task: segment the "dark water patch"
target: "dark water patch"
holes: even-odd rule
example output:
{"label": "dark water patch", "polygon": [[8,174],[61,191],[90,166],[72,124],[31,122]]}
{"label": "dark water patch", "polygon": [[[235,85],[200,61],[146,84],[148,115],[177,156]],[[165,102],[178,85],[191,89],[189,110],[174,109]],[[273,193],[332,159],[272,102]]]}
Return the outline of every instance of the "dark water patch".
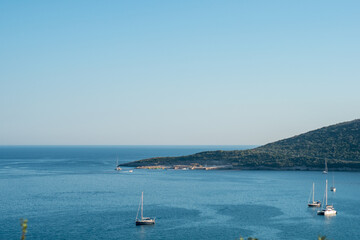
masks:
{"label": "dark water patch", "polygon": [[[202,225],[200,224],[202,221],[201,212],[198,210],[189,209],[176,207],[167,207],[156,205],[148,205],[144,211],[144,215],[148,217],[156,217],[156,227],[161,229],[165,231],[172,231],[180,228],[185,229],[197,225]],[[132,214],[134,217],[134,212]]]}
{"label": "dark water patch", "polygon": [[241,205],[215,205],[211,206],[217,211],[217,214],[222,215],[230,216],[231,218],[230,222],[236,221],[239,224],[246,221],[246,224],[252,224],[256,225],[262,222],[267,224],[271,224],[272,218],[283,215],[283,212],[278,208],[270,206],[264,205],[259,205],[243,204]]}
{"label": "dark water patch", "polygon": [[[215,225],[211,226],[198,224],[200,225],[175,228],[170,230],[166,229],[159,231],[147,232],[146,239],[192,239],[196,240],[209,239],[226,239],[233,240],[238,239],[242,236],[252,236],[253,232],[249,230],[238,227],[235,228],[231,227],[227,227]],[[154,226],[155,229],[158,226]],[[147,228],[143,230],[148,230]]]}

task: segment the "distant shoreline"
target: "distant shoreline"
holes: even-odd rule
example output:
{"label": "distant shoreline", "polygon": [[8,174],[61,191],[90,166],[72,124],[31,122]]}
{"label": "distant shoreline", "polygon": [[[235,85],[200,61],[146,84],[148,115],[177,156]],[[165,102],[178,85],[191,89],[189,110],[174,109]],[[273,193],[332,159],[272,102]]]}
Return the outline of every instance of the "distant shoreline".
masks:
{"label": "distant shoreline", "polygon": [[199,152],[194,154],[175,157],[157,157],[144,159],[124,164],[124,166],[130,166],[134,167],[143,166],[186,166],[182,168],[198,168],[196,166],[211,166],[208,170],[225,169],[272,170],[291,170],[322,171],[327,168],[337,171],[360,171],[360,118],[356,120],[340,123],[311,131],[299,135],[267,144],[256,148],[241,150],[234,150],[230,151],[226,150],[207,151]]}
{"label": "distant shoreline", "polygon": [[[142,166],[137,166],[134,168],[138,169],[161,170],[169,169],[176,170],[203,170],[207,171],[212,170],[210,171],[219,170],[235,171],[248,170],[259,170],[282,171],[316,171],[323,172],[324,168],[318,168],[304,167],[306,166],[300,167],[286,167],[282,168],[266,167],[245,167],[237,168],[230,166],[225,165],[213,166],[203,166],[183,165],[173,165],[175,166],[167,165],[169,166],[163,165],[146,165]],[[339,171],[348,172],[360,172],[360,169],[342,168],[334,168],[329,170],[329,172]],[[129,165],[125,166],[129,167]]]}

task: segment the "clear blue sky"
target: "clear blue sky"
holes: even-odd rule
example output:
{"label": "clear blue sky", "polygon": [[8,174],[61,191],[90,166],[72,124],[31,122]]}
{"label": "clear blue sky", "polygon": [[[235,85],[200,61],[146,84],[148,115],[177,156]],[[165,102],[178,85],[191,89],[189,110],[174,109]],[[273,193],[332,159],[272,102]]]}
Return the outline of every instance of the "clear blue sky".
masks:
{"label": "clear blue sky", "polygon": [[320,127],[360,117],[360,1],[317,0],[279,1],[274,0],[222,1],[44,1],[0,1],[0,145],[25,144],[163,144],[258,145],[292,136]]}

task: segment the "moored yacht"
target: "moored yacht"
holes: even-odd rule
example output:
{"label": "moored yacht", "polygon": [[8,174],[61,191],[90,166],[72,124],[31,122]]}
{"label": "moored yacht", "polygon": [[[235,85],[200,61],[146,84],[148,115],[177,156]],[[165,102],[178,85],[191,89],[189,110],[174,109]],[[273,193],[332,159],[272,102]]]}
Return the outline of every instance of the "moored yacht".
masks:
{"label": "moored yacht", "polygon": [[[143,217],[143,193],[142,191],[141,199],[138,210],[136,218],[136,225],[150,225],[155,224],[155,218],[145,217]],[[139,218],[138,219],[139,211],[141,208],[141,217]]]}
{"label": "moored yacht", "polygon": [[117,158],[116,166],[115,170],[117,171],[121,171],[122,170],[118,163],[118,159]]}
{"label": "moored yacht", "polygon": [[335,192],[336,192],[336,188],[334,184],[334,174],[333,176],[333,183],[331,187],[330,186],[330,191]]}
{"label": "moored yacht", "polygon": [[327,191],[328,185],[328,181],[326,178],[325,198],[325,208],[324,208],[316,213],[319,215],[330,216],[336,215],[337,213],[338,212],[334,209],[333,205],[328,205],[327,202]]}
{"label": "moored yacht", "polygon": [[312,196],[312,202],[310,202],[310,197],[308,203],[308,207],[319,207],[321,206],[321,202],[319,201],[315,201],[314,198],[315,192],[314,183],[313,181]]}
{"label": "moored yacht", "polygon": [[324,169],[323,174],[327,174],[328,173],[327,160],[325,157],[325,171]]}
{"label": "moored yacht", "polygon": [[321,210],[320,212],[319,210],[317,214],[319,215],[332,216],[337,214],[337,212],[332,205],[326,205],[326,208]]}

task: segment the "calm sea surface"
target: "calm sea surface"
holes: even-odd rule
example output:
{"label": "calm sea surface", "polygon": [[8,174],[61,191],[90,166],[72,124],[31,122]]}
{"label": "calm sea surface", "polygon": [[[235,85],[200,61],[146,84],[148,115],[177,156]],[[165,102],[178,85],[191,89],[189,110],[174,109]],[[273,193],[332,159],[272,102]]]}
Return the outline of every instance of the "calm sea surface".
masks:
{"label": "calm sea surface", "polygon": [[[247,146],[101,146],[15,147],[1,146],[0,151],[0,239],[21,239],[20,217],[28,219],[28,228],[27,239],[49,239],[53,240],[68,239],[231,239],[238,239],[240,235],[246,237],[252,236],[261,239],[316,239],[318,235],[325,235],[332,240],[360,239],[360,173],[336,172],[325,175],[320,172],[280,171],[228,171],[136,170],[132,173],[127,170],[120,172],[114,171],[117,155],[121,163],[155,156],[175,156],[210,150],[220,150],[243,149]],[[313,181],[315,183],[316,199],[323,199],[326,176],[331,184],[334,176],[337,193],[329,192],[329,202],[333,203],[339,215],[332,217],[317,216],[316,209],[306,208]],[[142,190],[144,193],[144,216],[156,217],[156,224],[152,226],[135,226],[135,219]]]}

